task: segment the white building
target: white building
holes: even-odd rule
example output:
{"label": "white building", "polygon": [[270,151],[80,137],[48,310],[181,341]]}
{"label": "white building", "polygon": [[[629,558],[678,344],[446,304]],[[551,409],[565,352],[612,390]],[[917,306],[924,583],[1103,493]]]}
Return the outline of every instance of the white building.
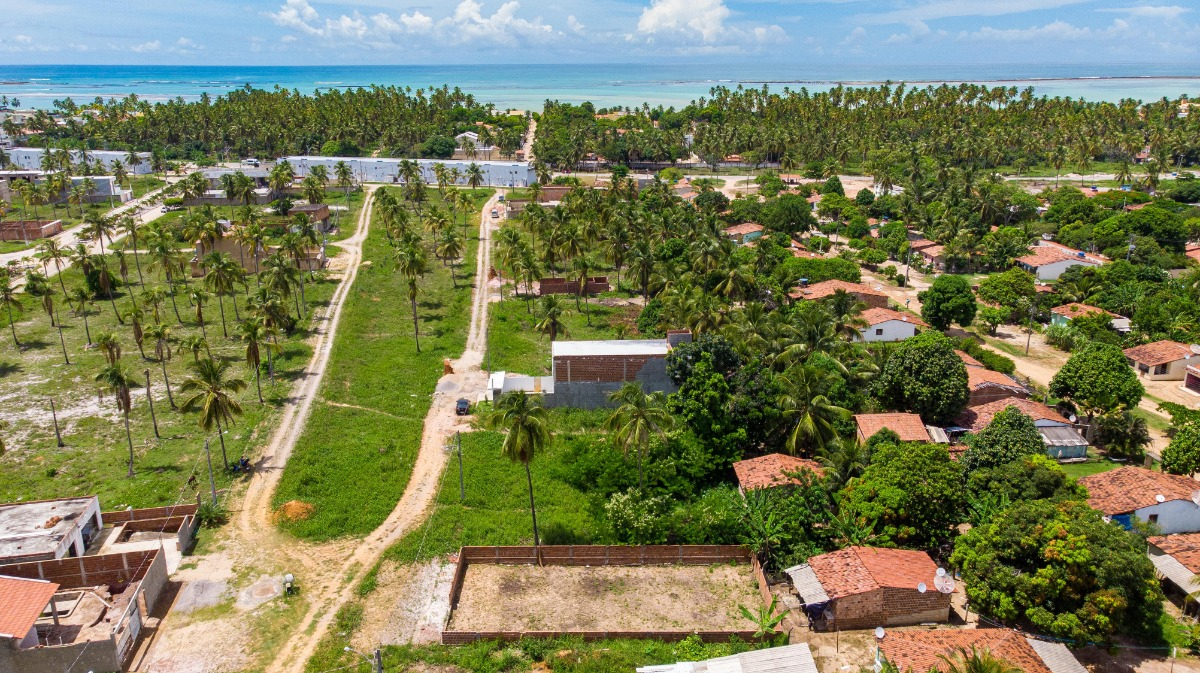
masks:
{"label": "white building", "polygon": [[98,497],[87,497],[5,504],[0,505],[0,563],[15,563],[83,556],[87,546],[103,527]]}
{"label": "white building", "polygon": [[1123,350],[1123,352],[1130,364],[1138,373],[1140,377],[1152,380],[1184,380],[1188,366],[1196,355],[1190,345],[1168,340],[1144,344]]}
{"label": "white building", "polygon": [[1127,528],[1131,527],[1133,517],[1145,522],[1156,524],[1163,534],[1200,532],[1200,483],[1188,476],[1166,474],[1138,467],[1129,466],[1080,478],[1079,483],[1088,489],[1090,506]]}
{"label": "white building", "polygon": [[1031,249],[1028,255],[1019,258],[1015,261],[1020,267],[1034,274],[1039,281],[1050,281],[1055,280],[1070,267],[1083,265],[1088,266],[1099,267],[1109,261],[1106,257],[1081,251],[1050,241],[1039,241],[1038,245]]}
{"label": "white building", "polygon": [[[483,174],[484,184],[489,186],[526,187],[537,181],[536,172],[529,163],[512,161],[488,161],[415,159],[425,182],[431,184],[436,182],[433,166],[440,163],[450,170],[457,169],[461,172],[457,185],[466,185],[468,167],[472,164],[478,165]],[[297,176],[305,177],[312,166],[323,165],[333,174],[334,167],[340,161],[344,161],[351,169],[359,182],[401,183],[400,168],[404,159],[357,157],[290,156],[283,158],[291,164]]]}
{"label": "white building", "polygon": [[862,318],[867,322],[867,326],[860,330],[864,342],[888,342],[901,341],[916,335],[919,328],[929,328],[927,324],[915,315],[903,313],[891,309],[874,307],[861,312]]}
{"label": "white building", "polygon": [[[107,170],[111,171],[116,162],[121,162],[130,174],[142,175],[151,173],[150,158],[150,153],[136,153],[141,161],[137,166],[130,165],[128,161],[129,153],[120,151],[89,150],[87,154],[89,161],[93,164],[98,161],[102,162]],[[17,147],[7,151],[13,165],[23,169],[32,170],[40,170],[42,166],[42,158],[48,151],[44,148]],[[77,164],[83,162],[79,150],[71,150],[72,162]]]}

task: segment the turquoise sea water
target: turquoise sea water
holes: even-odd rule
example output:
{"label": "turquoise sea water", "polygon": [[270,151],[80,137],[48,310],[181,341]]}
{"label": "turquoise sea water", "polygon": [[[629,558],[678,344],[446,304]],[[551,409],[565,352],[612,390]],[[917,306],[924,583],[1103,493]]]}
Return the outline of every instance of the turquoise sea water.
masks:
{"label": "turquoise sea water", "polygon": [[1031,85],[1039,95],[1114,101],[1124,98],[1151,100],[1182,95],[1200,96],[1200,64],[1027,65],[977,64],[914,66],[828,66],[748,63],[744,64],[688,65],[613,64],[605,65],[361,66],[82,66],[68,65],[14,66],[0,64],[0,94],[18,98],[23,106],[50,107],[55,99],[71,97],[77,102],[134,94],[153,102],[179,97],[192,101],[204,93],[216,96],[248,84],[260,88],[285,87],[307,93],[320,89],[396,84],[421,89],[448,83],[502,108],[539,109],[547,98],[575,102],[589,100],[601,107],[650,105],[680,106],[707,94],[713,86],[770,86],[772,90],[806,87],[811,91],[827,89],[838,84],[873,84],[890,80],[919,84],[968,81],[1023,88]]}

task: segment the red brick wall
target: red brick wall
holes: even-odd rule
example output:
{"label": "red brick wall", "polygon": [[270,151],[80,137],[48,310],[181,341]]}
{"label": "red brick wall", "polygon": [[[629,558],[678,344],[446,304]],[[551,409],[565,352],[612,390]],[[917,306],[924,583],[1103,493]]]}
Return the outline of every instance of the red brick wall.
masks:
{"label": "red brick wall", "polygon": [[923,595],[915,589],[883,588],[861,594],[836,599],[833,604],[834,620],[830,625],[839,629],[862,629],[880,626],[895,626],[948,621],[950,597],[930,587]]}
{"label": "red brick wall", "polygon": [[99,556],[68,558],[52,561],[29,562],[0,566],[0,574],[31,579],[42,579],[59,584],[64,588],[71,588],[104,585],[118,585],[142,579],[158,555],[158,550],[151,550]]}
{"label": "red brick wall", "polygon": [[635,380],[638,373],[645,364],[653,359],[664,359],[662,355],[598,356],[559,356],[554,358],[555,381],[590,382],[621,382]]}

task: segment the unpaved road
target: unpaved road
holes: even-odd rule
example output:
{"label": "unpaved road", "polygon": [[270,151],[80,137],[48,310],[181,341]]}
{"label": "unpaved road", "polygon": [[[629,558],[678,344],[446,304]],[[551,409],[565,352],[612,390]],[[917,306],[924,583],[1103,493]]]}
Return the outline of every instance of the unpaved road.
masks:
{"label": "unpaved road", "polygon": [[[480,228],[481,239],[468,339],[463,356],[452,364],[455,373],[441,378],[424,426],[421,447],[408,485],[393,512],[382,525],[364,540],[339,540],[318,545],[298,540],[279,532],[271,522],[271,499],[287,461],[303,430],[313,403],[317,399],[343,306],[362,262],[362,246],[368,233],[373,207],[373,187],[369,193],[354,235],[341,243],[347,255],[343,276],[324,315],[316,321],[313,357],[296,386],[275,432],[266,445],[231,526],[221,533],[212,552],[199,559],[196,567],[182,570],[176,578],[186,581],[231,582],[248,567],[265,572],[293,571],[302,587],[306,610],[299,622],[288,625],[288,636],[264,670],[272,672],[301,671],[341,607],[352,598],[355,586],[388,547],[422,522],[432,502],[447,458],[444,446],[455,431],[467,428],[465,420],[454,415],[453,405],[458,396],[474,397],[486,388],[486,374],[480,370],[486,348],[488,292],[486,271],[490,268],[490,211],[497,201],[495,196],[483,207]],[[195,621],[185,615],[170,613],[135,662],[134,669],[164,673],[211,673],[240,670],[253,664],[246,640],[255,637],[251,616],[235,611],[217,618]]]}

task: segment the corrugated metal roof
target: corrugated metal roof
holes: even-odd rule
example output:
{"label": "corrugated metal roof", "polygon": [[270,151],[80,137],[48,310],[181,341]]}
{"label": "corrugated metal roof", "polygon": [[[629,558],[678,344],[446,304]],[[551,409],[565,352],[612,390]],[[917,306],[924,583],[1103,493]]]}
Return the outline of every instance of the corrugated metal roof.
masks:
{"label": "corrugated metal roof", "polygon": [[1172,556],[1165,554],[1150,553],[1149,557],[1159,573],[1181,589],[1189,594],[1200,590],[1200,585],[1195,574]]}
{"label": "corrugated metal roof", "polygon": [[818,673],[811,651],[807,642],[785,646],[747,652],[739,654],[697,662],[681,662],[674,664],[638,667],[636,673]]}
{"label": "corrugated metal roof", "polygon": [[555,341],[552,345],[552,357],[566,356],[635,355],[666,355],[669,349],[667,339],[655,339],[653,340],[606,340],[584,341]]}
{"label": "corrugated metal roof", "polygon": [[933,443],[944,444],[950,444],[950,440],[945,429],[934,426],[928,425],[927,424],[926,429]]}
{"label": "corrugated metal roof", "polygon": [[1039,432],[1048,446],[1086,446],[1088,443],[1074,428],[1062,426],[1047,426],[1038,428]]}
{"label": "corrugated metal roof", "polygon": [[828,602],[830,598],[821,584],[812,568],[808,564],[791,567],[784,571],[791,579],[804,604],[808,605]]}
{"label": "corrugated metal roof", "polygon": [[1087,673],[1087,669],[1082,666],[1064,644],[1044,641],[1033,638],[1025,638],[1052,673]]}

